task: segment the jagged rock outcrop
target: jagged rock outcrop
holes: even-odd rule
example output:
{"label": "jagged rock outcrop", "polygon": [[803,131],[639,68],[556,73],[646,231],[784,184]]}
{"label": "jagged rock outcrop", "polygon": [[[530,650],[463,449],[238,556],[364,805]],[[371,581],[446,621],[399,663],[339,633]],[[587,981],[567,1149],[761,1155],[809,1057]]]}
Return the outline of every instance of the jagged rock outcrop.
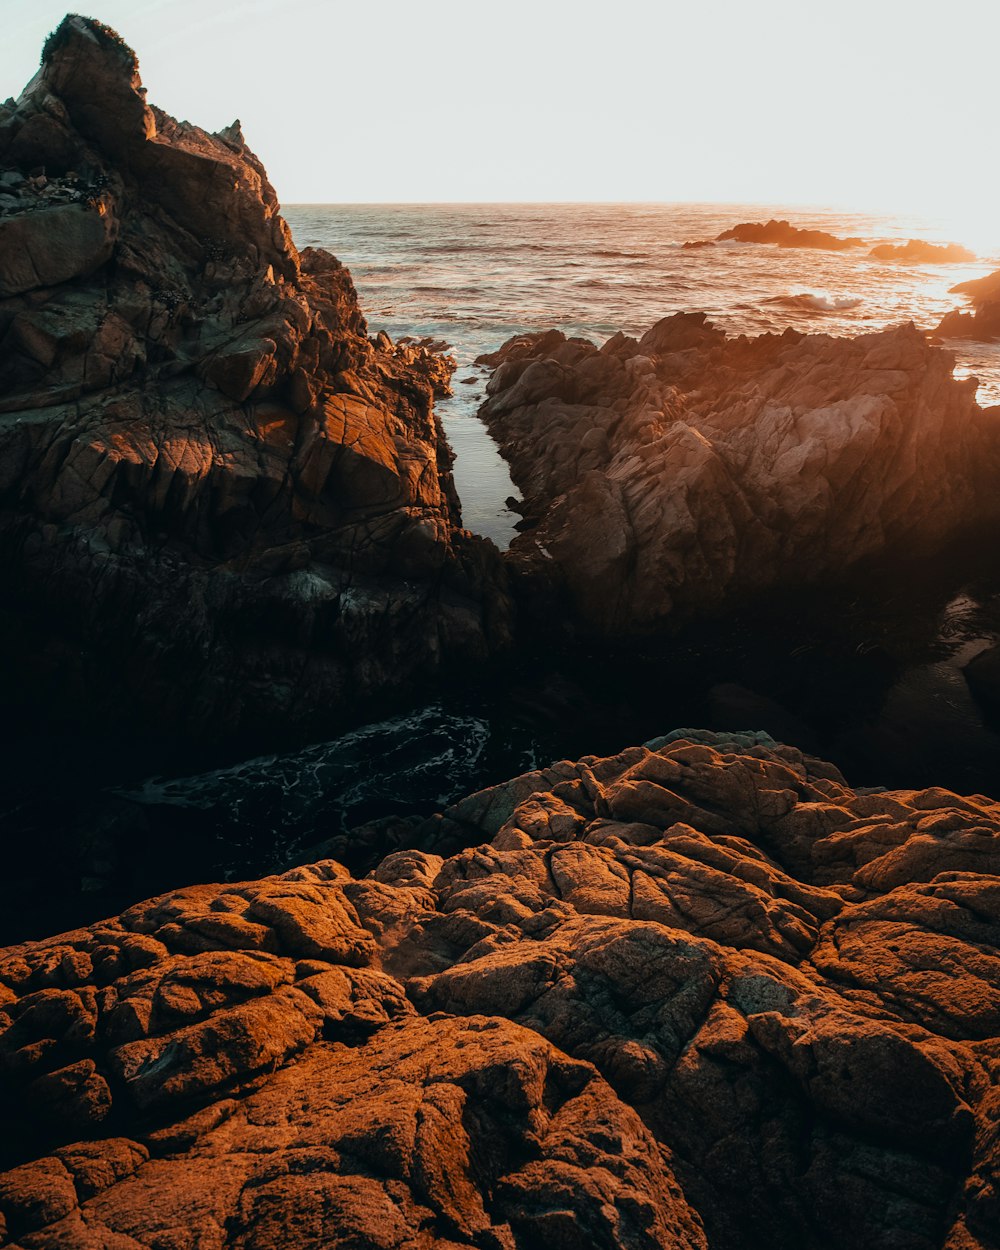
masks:
{"label": "jagged rock outcrop", "polygon": [[722,232],[716,238],[717,242],[731,240],[739,242],[773,244],[787,248],[803,248],[840,251],[862,246],[865,240],[855,237],[839,237],[818,229],[807,229],[793,226],[786,220],[769,219],[766,223],[743,223]]}
{"label": "jagged rock outcrop", "polygon": [[495,551],[463,531],[450,471],[451,455],[432,410],[432,392],[446,387],[452,364],[418,347],[369,340],[349,274],[334,257],[318,249],[295,250],[262,164],[245,145],[238,121],[215,136],[146,104],[134,55],[113,32],[88,19],[69,16],[46,44],[41,69],[18,100],[0,106],[0,541],[5,696],[58,713],[69,700],[87,717],[131,715],[198,734],[258,730],[277,714],[301,727],[438,670],[446,659],[479,660],[505,641],[507,629],[502,573]]}
{"label": "jagged rock outcrop", "polygon": [[974,309],[972,313],[955,310],[946,314],[935,330],[935,334],[944,338],[968,339],[976,341],[989,341],[1000,338],[1000,270],[981,278],[961,283],[952,288],[950,292],[967,295]]}
{"label": "jagged rock outcrop", "polygon": [[5,1244],[20,1247],[394,1247],[710,1247],[714,1250],[997,1250],[1000,1225],[1000,804],[941,791],[853,792],[834,767],[755,734],[729,737],[682,731],[610,758],[562,762],[463,800],[437,819],[438,834],[480,843],[447,859],[419,849],[392,854],[364,881],[328,861],[256,882],[187,888],[136,906],[99,925],[6,950],[0,959],[0,1084],[5,1122],[0,1198]]}
{"label": "jagged rock outcrop", "polygon": [[496,366],[481,413],[508,461],[534,527],[511,545],[511,566],[526,583],[525,598],[563,604],[548,613],[549,623],[609,637],[637,635],[723,609],[761,591],[820,583],[870,561],[937,548],[968,524],[1000,520],[995,484],[1000,466],[1000,429],[995,414],[977,407],[974,382],[954,380],[951,355],[931,347],[912,325],[847,340],[796,333],[729,339],[699,314],[677,314],[659,322],[638,341],[619,333],[601,347],[554,332],[517,338],[487,360]]}
{"label": "jagged rock outcrop", "polygon": [[[845,251],[865,246],[865,239],[858,237],[839,237],[822,230],[795,227],[786,220],[770,219],[766,222],[751,222],[741,223],[722,232],[713,240],[701,240],[684,243],[683,247],[688,249],[708,246],[713,242],[735,241],[745,243],[770,244],[785,248],[802,248],[833,251]],[[917,239],[910,239],[904,244],[883,243],[871,248],[868,255],[875,259],[908,263],[958,263],[976,259],[975,254],[958,244],[933,244]]]}
{"label": "jagged rock outcrop", "polygon": [[968,249],[958,244],[933,244],[917,239],[911,239],[901,245],[885,244],[877,245],[868,254],[875,259],[905,263],[958,263],[976,260],[975,254]]}

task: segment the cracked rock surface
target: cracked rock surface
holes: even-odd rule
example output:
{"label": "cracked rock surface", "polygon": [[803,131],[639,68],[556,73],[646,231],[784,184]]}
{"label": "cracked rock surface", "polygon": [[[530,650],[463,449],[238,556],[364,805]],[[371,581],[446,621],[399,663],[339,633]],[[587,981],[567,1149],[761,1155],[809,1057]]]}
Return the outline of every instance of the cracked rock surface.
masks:
{"label": "cracked rock surface", "polygon": [[1000,518],[994,481],[1000,468],[999,412],[975,404],[975,382],[952,377],[952,356],[934,347],[911,325],[848,339],[786,331],[783,335],[729,338],[699,314],[680,313],[656,323],[640,340],[618,333],[601,347],[556,331],[517,337],[483,361],[495,366],[481,414],[509,462],[531,528],[511,546],[511,568],[527,583],[526,600],[556,589],[569,619],[584,633],[616,638],[639,635],[731,608],[755,595],[817,585],[881,561],[937,550],[973,525],[995,525]]}
{"label": "cracked rock surface", "polygon": [[244,141],[238,122],[214,135],[147,104],[133,52],[99,22],[68,16],[46,44],[41,69],[17,100],[0,105],[0,614],[5,652],[18,658],[4,682],[8,700],[72,708],[88,719],[130,717],[201,736],[260,732],[276,716],[295,716],[302,728],[437,671],[449,660],[480,660],[507,640],[506,600],[497,552],[462,529],[448,446],[432,410],[432,393],[445,391],[453,361],[380,337],[370,341],[349,273],[326,251],[295,248],[264,169]]}
{"label": "cracked rock surface", "polygon": [[546,1246],[997,1250],[1000,1221],[1000,804],[941,791],[855,792],[832,766],[755,734],[730,737],[682,731],[612,757],[564,761],[463,800],[440,815],[442,838],[458,829],[479,844],[446,858],[421,851],[397,851],[361,881],[330,860],[252,883],[194,886],[151,900],[85,929],[8,949],[0,960],[0,1078],[6,1123],[0,1205],[8,1245],[20,1247],[527,1247]]}

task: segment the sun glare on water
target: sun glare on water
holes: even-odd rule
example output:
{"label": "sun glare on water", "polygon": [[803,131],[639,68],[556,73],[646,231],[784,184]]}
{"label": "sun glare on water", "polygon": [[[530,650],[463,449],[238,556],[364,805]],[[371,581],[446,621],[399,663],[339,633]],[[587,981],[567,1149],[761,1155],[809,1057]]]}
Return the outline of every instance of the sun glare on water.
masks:
{"label": "sun glare on water", "polygon": [[956,242],[970,249],[982,260],[997,260],[1000,264],[1000,213],[991,197],[981,201],[970,192],[969,201],[963,204],[928,210],[926,216],[935,236],[941,241]]}

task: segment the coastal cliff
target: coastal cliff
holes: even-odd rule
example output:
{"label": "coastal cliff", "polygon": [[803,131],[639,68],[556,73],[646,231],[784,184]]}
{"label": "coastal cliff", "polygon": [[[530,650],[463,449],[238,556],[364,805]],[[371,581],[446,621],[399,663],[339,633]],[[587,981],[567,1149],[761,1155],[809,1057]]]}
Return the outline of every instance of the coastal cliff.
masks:
{"label": "coastal cliff", "polygon": [[492,547],[462,530],[449,450],[432,409],[432,393],[446,391],[451,363],[422,349],[370,338],[348,273],[329,252],[295,249],[262,165],[245,144],[238,122],[213,135],[147,104],[134,55],[112,31],[89,19],[68,16],[46,44],[40,70],[18,100],[0,106],[0,612],[4,652],[17,659],[4,679],[7,705],[104,724],[122,719],[198,736],[260,733],[280,718],[305,733],[311,725],[355,717],[375,697],[398,694],[455,662],[482,660],[508,641],[507,603],[499,557]]}
{"label": "coastal cliff", "polygon": [[[421,828],[421,848],[393,853],[361,881],[330,860],[253,882],[192,886],[137,905],[88,928],[11,948],[0,956],[0,1099],[21,1128],[3,1139],[0,1240],[25,1250],[53,1247],[382,1247],[598,1247],[736,1250],[996,1250],[1000,1215],[1000,1154],[997,1137],[1000,1012],[1000,806],[983,797],[941,791],[855,792],[833,766],[757,734],[727,736],[681,731],[611,757],[564,761],[464,799]],[[458,835],[471,847],[443,858],[433,848]]]}
{"label": "coastal cliff", "polygon": [[529,597],[561,597],[567,619],[583,633],[614,638],[641,635],[724,610],[760,593],[816,586],[868,564],[935,551],[969,527],[1000,522],[995,485],[1000,468],[1000,419],[975,403],[975,381],[954,379],[951,356],[931,346],[912,325],[848,340],[796,332],[730,339],[699,314],[676,314],[657,323],[640,340],[618,333],[601,347],[554,332],[516,337],[484,360],[495,367],[481,414],[510,464],[528,529],[513,544],[509,558]]}

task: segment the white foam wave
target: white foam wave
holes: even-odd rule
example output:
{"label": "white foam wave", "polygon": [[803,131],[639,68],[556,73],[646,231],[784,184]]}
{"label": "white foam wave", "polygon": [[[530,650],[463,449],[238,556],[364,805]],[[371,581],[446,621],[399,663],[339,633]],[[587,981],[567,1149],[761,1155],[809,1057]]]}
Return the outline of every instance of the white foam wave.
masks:
{"label": "white foam wave", "polygon": [[791,295],[781,295],[767,299],[765,303],[807,311],[832,312],[844,311],[858,307],[862,302],[860,298],[847,296],[843,297],[835,297],[828,294],[807,292]]}

